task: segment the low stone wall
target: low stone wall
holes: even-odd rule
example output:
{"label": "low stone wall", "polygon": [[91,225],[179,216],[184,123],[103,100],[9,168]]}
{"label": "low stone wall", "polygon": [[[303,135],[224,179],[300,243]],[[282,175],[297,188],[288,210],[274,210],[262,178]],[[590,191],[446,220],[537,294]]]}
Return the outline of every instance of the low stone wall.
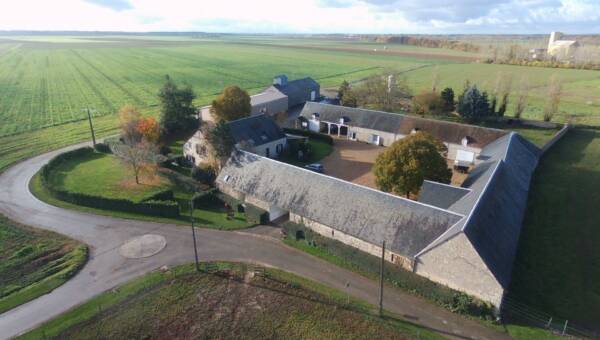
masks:
{"label": "low stone wall", "polygon": [[570,124],[567,124],[559,131],[542,147],[541,151],[542,155],[547,152],[550,148],[564,136],[572,127]]}
{"label": "low stone wall", "polygon": [[[347,245],[351,246],[371,255],[380,257],[382,250],[380,246],[377,246],[329,227],[296,214],[290,212],[290,221],[297,224],[303,225],[320,235],[329,238],[339,241]],[[412,272],[412,261],[396,253],[386,250],[384,256],[385,260],[400,266]]]}

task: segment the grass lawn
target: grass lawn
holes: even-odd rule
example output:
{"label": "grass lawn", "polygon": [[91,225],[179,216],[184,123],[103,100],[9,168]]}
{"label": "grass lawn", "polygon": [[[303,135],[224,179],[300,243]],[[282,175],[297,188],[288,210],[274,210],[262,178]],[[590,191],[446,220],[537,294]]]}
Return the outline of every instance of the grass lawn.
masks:
{"label": "grass lawn", "polygon": [[527,214],[524,223],[510,291],[509,298],[532,307],[556,318],[568,319],[570,324],[591,328],[600,331],[600,237],[600,195],[598,191],[600,187],[600,130],[573,129],[542,158],[534,176],[530,191]]}
{"label": "grass lawn", "polygon": [[15,223],[0,215],[0,314],[17,306],[50,292],[76,274],[87,260],[87,247],[76,241],[52,232],[32,228]]}
{"label": "grass lawn", "polygon": [[333,146],[321,140],[309,139],[308,143],[312,151],[310,155],[309,159],[301,161],[297,159],[293,155],[285,154],[281,159],[283,162],[298,166],[302,166],[318,162],[330,154],[333,150]]}
{"label": "grass lawn", "polygon": [[119,199],[128,199],[135,202],[141,201],[161,191],[172,187],[168,180],[158,176],[140,176],[140,184],[136,184],[133,170],[113,155],[100,153],[94,153],[83,161],[77,159],[66,161],[61,164],[55,169],[51,178],[52,185],[59,189],[80,193]]}
{"label": "grass lawn", "polygon": [[21,339],[39,339],[45,337],[80,339],[96,338],[100,336],[107,338],[233,338],[338,339],[390,338],[395,339],[420,338],[429,339],[443,339],[438,334],[390,315],[379,318],[372,314],[373,307],[359,300],[347,298],[343,293],[283,271],[267,269],[265,275],[253,275],[244,264],[219,263],[215,266],[222,270],[218,274],[196,273],[191,265],[178,267],[166,272],[153,272],[101,295],[22,336]]}
{"label": "grass lawn", "polygon": [[[56,199],[43,185],[40,177],[37,173],[30,183],[30,190],[37,198],[45,202],[59,207],[115,217],[144,220],[167,223],[184,224],[190,224],[190,203],[193,193],[185,191],[161,177],[159,185],[135,185],[127,168],[111,154],[92,153],[88,158],[71,160],[62,164],[58,167],[56,176],[51,178],[54,184],[68,190],[112,198],[124,198],[138,201],[164,189],[171,189],[174,193],[174,198],[179,204],[181,214],[179,218],[172,218],[158,217],[126,212],[99,209],[81,206]],[[232,218],[228,218],[227,211],[222,206],[206,206],[204,207],[196,207],[193,214],[195,224],[200,227],[227,230],[243,229],[252,226],[246,219],[244,214],[236,212]]]}

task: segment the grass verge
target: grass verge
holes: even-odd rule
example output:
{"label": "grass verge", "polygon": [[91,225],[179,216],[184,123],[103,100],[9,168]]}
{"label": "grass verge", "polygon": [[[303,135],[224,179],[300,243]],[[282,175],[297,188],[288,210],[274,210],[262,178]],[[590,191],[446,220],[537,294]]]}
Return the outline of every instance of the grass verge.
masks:
{"label": "grass verge", "polygon": [[50,292],[75,275],[86,263],[88,255],[87,247],[78,242],[51,232],[32,228],[11,221],[0,215],[0,314],[13,308]]}
{"label": "grass verge", "polygon": [[180,266],[164,272],[157,271],[136,279],[71,310],[24,335],[21,339],[40,339],[46,337],[90,338],[101,336],[111,338],[160,338],[168,335],[185,338],[201,337],[206,338],[327,338],[336,339],[359,338],[412,338],[441,339],[442,337],[426,329],[405,321],[393,315],[385,315],[382,319],[371,314],[372,307],[363,301],[351,298],[336,290],[280,270],[268,269],[261,270],[244,264],[222,263],[212,263],[213,273],[195,273],[192,265]]}

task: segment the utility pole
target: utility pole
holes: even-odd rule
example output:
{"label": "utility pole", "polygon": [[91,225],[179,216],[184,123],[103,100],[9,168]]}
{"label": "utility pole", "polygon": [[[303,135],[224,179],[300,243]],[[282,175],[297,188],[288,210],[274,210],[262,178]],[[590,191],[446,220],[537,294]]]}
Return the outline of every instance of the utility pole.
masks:
{"label": "utility pole", "polygon": [[190,199],[190,214],[191,224],[193,239],[195,262],[197,272],[200,272],[200,268],[199,263],[197,248],[195,231],[194,224],[194,219],[193,215],[194,209],[194,203],[193,199],[194,198]]}
{"label": "utility pole", "polygon": [[96,140],[93,126],[92,121],[91,115],[89,107],[88,106],[87,111],[88,119],[91,132],[91,133],[93,144],[94,147],[96,144]]}
{"label": "utility pole", "polygon": [[384,267],[385,247],[385,241],[384,239],[382,246],[382,251],[380,269],[380,274],[379,305],[379,317],[383,316],[383,287],[384,271]]}

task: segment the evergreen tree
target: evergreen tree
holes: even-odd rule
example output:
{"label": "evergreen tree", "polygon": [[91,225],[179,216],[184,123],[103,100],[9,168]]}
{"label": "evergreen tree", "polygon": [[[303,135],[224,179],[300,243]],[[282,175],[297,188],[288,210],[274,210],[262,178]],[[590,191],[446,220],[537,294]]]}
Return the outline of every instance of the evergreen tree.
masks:
{"label": "evergreen tree", "polygon": [[444,110],[448,112],[451,112],[455,110],[455,105],[454,98],[455,96],[454,92],[452,88],[449,87],[444,89],[441,93],[441,97],[443,101],[444,105]]}
{"label": "evergreen tree", "polygon": [[466,120],[470,122],[476,121],[490,115],[490,106],[487,92],[480,92],[477,87],[474,85],[466,88],[460,97],[457,109],[458,113]]}
{"label": "evergreen tree", "polygon": [[158,94],[160,102],[161,111],[160,120],[160,126],[162,131],[167,134],[171,134],[175,132],[183,130],[189,127],[190,123],[197,111],[192,102],[196,97],[191,86],[187,85],[180,89],[171,78],[167,74],[165,83]]}

